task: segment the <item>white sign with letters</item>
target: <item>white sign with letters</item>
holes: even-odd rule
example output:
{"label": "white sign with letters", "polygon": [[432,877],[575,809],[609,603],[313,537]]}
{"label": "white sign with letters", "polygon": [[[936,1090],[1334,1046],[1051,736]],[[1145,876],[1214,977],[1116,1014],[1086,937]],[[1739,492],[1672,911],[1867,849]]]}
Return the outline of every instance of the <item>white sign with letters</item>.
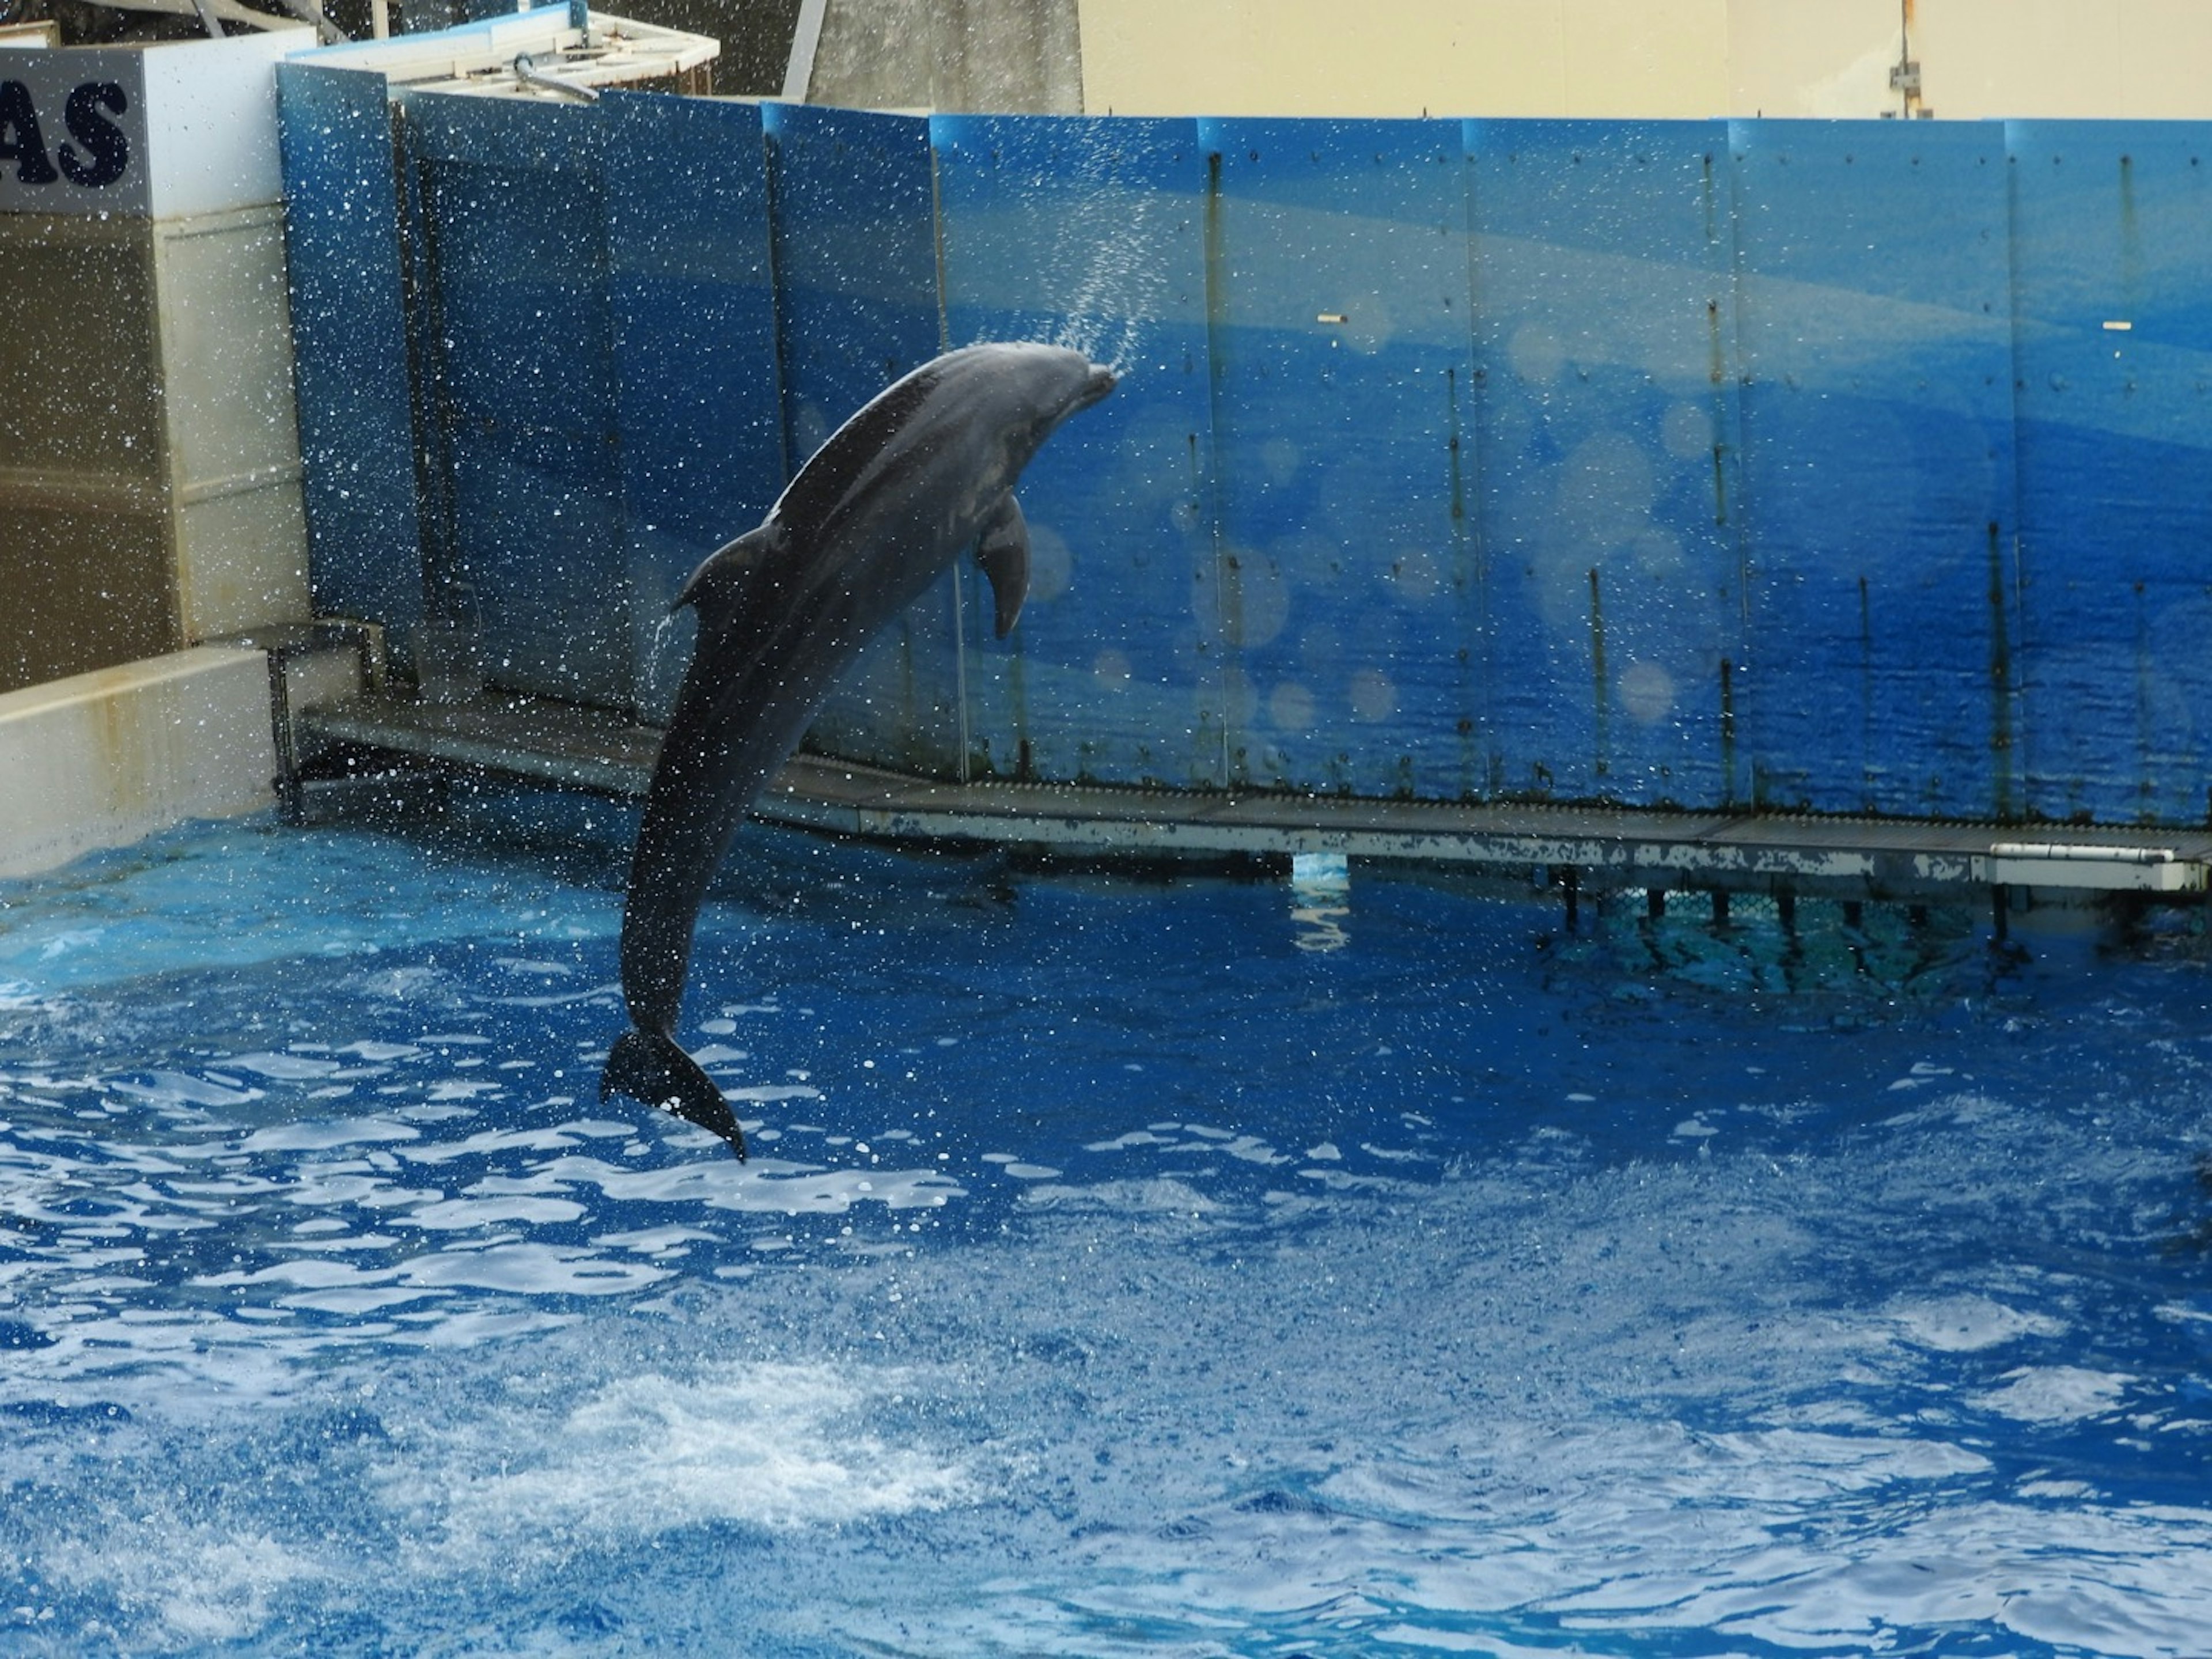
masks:
{"label": "white sign with letters", "polygon": [[286,25],[251,34],[125,47],[0,47],[0,212],[185,218],[281,200],[275,68],[280,59],[314,47],[316,33],[306,25]]}
{"label": "white sign with letters", "polygon": [[149,179],[144,51],[0,49],[0,210],[80,215],[103,210],[133,215],[147,212]]}

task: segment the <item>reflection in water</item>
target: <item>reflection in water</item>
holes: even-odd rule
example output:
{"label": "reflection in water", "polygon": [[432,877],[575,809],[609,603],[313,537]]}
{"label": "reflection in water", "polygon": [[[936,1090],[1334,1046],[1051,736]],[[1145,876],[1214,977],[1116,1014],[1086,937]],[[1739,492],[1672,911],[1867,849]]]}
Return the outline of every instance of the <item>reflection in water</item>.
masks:
{"label": "reflection in water", "polygon": [[1748,996],[1878,995],[1939,1000],[1960,989],[1960,975],[1988,993],[2027,963],[2032,951],[1991,948],[1972,913],[1924,906],[1792,900],[1757,894],[1713,895],[1631,890],[1606,896],[1598,906],[1601,958],[1622,971]]}
{"label": "reflection in water", "polygon": [[1341,854],[1300,853],[1293,855],[1291,889],[1293,903],[1291,917],[1298,928],[1292,939],[1299,951],[1326,953],[1344,948],[1351,940],[1343,921],[1351,915],[1349,860]]}

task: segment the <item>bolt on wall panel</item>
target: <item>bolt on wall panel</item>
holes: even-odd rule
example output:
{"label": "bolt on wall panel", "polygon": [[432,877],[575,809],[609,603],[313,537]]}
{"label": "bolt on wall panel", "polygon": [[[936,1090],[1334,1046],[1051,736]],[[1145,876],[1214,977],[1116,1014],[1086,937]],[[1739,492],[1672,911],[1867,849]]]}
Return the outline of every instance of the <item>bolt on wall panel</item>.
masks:
{"label": "bolt on wall panel", "polygon": [[422,553],[414,461],[415,439],[401,264],[399,206],[387,88],[381,75],[285,62],[277,66],[294,370],[308,533],[311,592],[317,614],[371,618],[384,623],[394,659],[411,666],[412,635],[422,610]]}
{"label": "bolt on wall panel", "polygon": [[2212,267],[2212,125],[2081,122],[2014,124],[2008,129],[2015,231],[2014,262],[2021,483],[2021,560],[2031,809],[2049,817],[2204,822],[2212,805],[2212,311],[2205,302]]}
{"label": "bolt on wall panel", "polygon": [[1940,816],[2008,816],[2019,810],[2018,607],[2006,172],[2002,128],[1969,124],[1738,122],[1731,128],[1736,179],[1743,469],[1750,551],[1749,636],[1741,702],[1755,805]]}
{"label": "bolt on wall panel", "polygon": [[1731,802],[1741,787],[1734,749],[1734,672],[1743,654],[1743,554],[1735,341],[1733,188],[1723,123],[1468,122],[1477,374],[1472,465],[1486,629],[1486,793],[1705,805]]}
{"label": "bolt on wall panel", "polygon": [[751,103],[608,91],[597,106],[604,125],[604,174],[617,410],[628,541],[627,587],[635,629],[632,674],[636,707],[650,719],[665,720],[688,658],[691,619],[671,620],[668,607],[693,569],[714,550],[757,525],[782,487],[784,470],[769,205],[760,109]]}
{"label": "bolt on wall panel", "polygon": [[1218,538],[1212,594],[1199,596],[1204,643],[1222,665],[1228,781],[1264,787],[1454,799],[1480,793],[1490,776],[1477,552],[1465,505],[1464,446],[1473,414],[1465,167],[1457,121],[1233,121],[1201,124],[1213,179],[1206,225]]}
{"label": "bolt on wall panel", "polygon": [[[762,107],[769,149],[782,399],[783,445],[788,470],[796,471],[836,428],[884,387],[937,355],[940,336],[928,122],[920,117],[770,102]],[[809,732],[808,747],[933,775],[957,776],[961,762],[954,586],[950,577],[890,623],[840,679]]]}
{"label": "bolt on wall panel", "polygon": [[1030,465],[1017,493],[1030,531],[1030,594],[1018,628],[1006,641],[993,641],[988,592],[972,566],[962,569],[964,665],[971,768],[994,774],[1203,787],[1222,781],[1221,682],[1204,594],[1213,557],[1202,228],[1205,167],[1194,122],[1051,117],[934,118],[946,336],[953,347],[988,340],[1038,340],[1074,347],[1121,375],[1115,392],[1063,425]]}

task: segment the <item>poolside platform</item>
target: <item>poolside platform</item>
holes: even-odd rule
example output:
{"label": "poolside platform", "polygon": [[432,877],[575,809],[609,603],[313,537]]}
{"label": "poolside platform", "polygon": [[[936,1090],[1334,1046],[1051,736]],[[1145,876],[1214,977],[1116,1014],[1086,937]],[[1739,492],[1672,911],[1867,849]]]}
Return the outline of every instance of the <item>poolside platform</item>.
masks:
{"label": "poolside platform", "polygon": [[[875,838],[999,844],[1082,857],[1264,856],[1322,853],[1361,859],[1522,870],[1576,891],[1697,890],[1899,902],[1971,899],[1978,890],[2083,900],[2130,894],[2177,899],[2204,892],[2212,863],[2212,830],[1972,823],[1822,816],[1679,811],[1585,805],[1425,802],[1267,792],[1205,793],[988,780],[944,782],[804,753],[793,758],[755,805],[756,816],[789,825]],[[443,703],[368,697],[299,716],[301,753],[330,752],[526,780],[620,797],[643,794],[660,732],[607,712],[540,700],[479,697]]]}

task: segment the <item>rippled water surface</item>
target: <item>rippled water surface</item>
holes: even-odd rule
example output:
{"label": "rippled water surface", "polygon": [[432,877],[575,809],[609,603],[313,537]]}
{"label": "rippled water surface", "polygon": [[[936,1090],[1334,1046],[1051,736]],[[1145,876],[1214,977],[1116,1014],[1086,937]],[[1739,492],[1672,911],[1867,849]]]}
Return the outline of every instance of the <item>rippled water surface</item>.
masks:
{"label": "rippled water surface", "polygon": [[623,826],[575,808],[537,848],[434,830],[201,828],[0,892],[0,1644],[11,1653],[1722,1654],[2202,1654],[2212,1624],[2212,1199],[2205,1183],[2208,949],[2186,915],[2127,934],[2041,932],[1999,957],[1964,919],[1802,905],[1794,934],[1767,914],[1591,916],[1356,869],[1349,894],[1269,882],[1036,874],[985,857],[916,859],[748,830],[703,928],[684,1036],[740,1104],[756,1152],[741,1167],[702,1132],[596,1097],[599,1063],[621,1021],[614,958]]}

